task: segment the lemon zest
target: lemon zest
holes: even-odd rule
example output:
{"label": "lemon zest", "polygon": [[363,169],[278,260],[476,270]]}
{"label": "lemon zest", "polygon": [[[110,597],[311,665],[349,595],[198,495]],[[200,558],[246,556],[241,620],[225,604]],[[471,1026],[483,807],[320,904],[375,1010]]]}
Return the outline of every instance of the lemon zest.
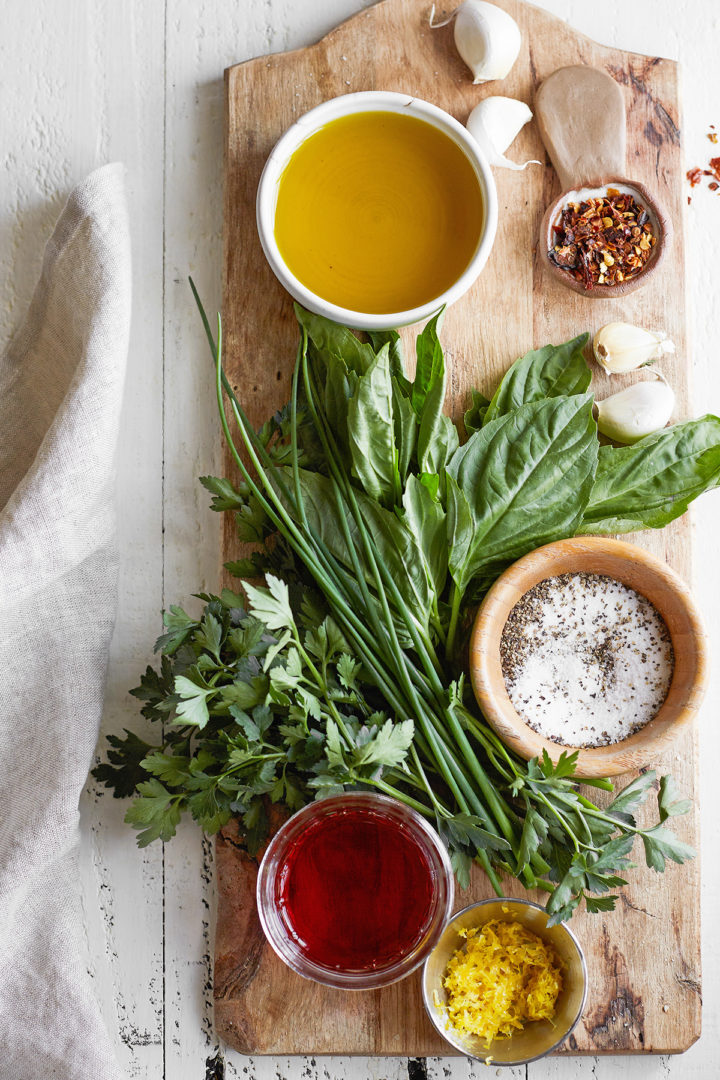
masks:
{"label": "lemon zest", "polygon": [[495,919],[480,927],[459,931],[466,939],[465,944],[457,949],[449,961],[443,981],[447,996],[445,1009],[449,1025],[461,1034],[478,1036],[489,1047],[495,1038],[506,1038],[523,1029],[526,1022],[540,1020],[554,1021],[556,1001],[563,987],[562,962],[552,947],[540,937],[519,923]]}

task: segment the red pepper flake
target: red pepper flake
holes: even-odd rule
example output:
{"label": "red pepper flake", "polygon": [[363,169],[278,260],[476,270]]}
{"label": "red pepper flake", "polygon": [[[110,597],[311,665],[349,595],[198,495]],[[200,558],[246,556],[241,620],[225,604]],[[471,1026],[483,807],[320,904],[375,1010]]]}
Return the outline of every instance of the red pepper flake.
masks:
{"label": "red pepper flake", "polygon": [[690,196],[688,196],[687,199],[688,205],[690,205],[692,201],[692,197]]}
{"label": "red pepper flake", "polygon": [[553,227],[554,242],[548,253],[549,260],[583,284],[587,291],[598,285],[614,285],[638,274],[649,259],[657,239],[652,230],[646,209],[628,193],[621,194],[617,189],[608,188],[605,195],[567,204],[562,211],[558,225]]}
{"label": "red pepper flake", "polygon": [[[688,181],[693,188],[701,182],[703,176],[710,177],[709,190],[716,191],[720,185],[720,156],[709,159],[708,168],[701,169],[700,167],[693,168],[687,171],[686,176]],[[707,135],[711,142],[718,143],[718,136],[713,130]],[[710,125],[711,130],[714,129],[714,125]]]}

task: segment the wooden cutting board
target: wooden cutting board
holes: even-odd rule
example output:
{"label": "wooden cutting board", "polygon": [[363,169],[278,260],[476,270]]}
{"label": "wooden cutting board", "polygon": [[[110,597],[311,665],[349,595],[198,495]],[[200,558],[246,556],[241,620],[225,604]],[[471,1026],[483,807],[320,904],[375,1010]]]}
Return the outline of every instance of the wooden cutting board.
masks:
{"label": "wooden cutting board", "polygon": [[[564,340],[618,318],[667,331],[677,344],[677,354],[662,363],[678,394],[678,417],[686,417],[689,362],[686,337],[683,229],[684,190],[676,63],[601,47],[543,11],[519,0],[497,0],[520,24],[524,45],[507,80],[475,87],[453,47],[452,28],[428,29],[429,0],[385,0],[353,17],[313,47],[253,60],[226,71],[225,248],[224,332],[227,370],[250,416],[257,425],[287,400],[297,337],[291,303],[266,264],[256,235],[254,202],[259,173],[274,142],[297,117],[324,100],[353,91],[381,89],[410,93],[441,106],[462,122],[482,96],[500,93],[531,103],[538,84],[559,66],[586,63],[608,71],[623,89],[628,117],[628,175],[654,188],[675,222],[674,246],[654,281],[631,297],[603,302],[574,294],[552,280],[535,242],[542,212],[560,186],[551,166],[531,166],[523,173],[495,170],[499,199],[499,229],[490,260],[472,290],[447,312],[442,335],[450,373],[447,407],[458,417],[467,406],[471,386],[489,393],[511,362],[530,348]],[[293,974],[276,958],[262,936],[254,904],[256,867],[232,826],[218,838],[216,850],[219,897],[215,965],[215,1018],[218,1034],[241,1052],[260,1054],[315,1054],[442,1055],[451,1052],[424,1016],[418,974],[380,992],[352,993],[324,989]],[[616,911],[608,915],[575,915],[572,924],[585,948],[589,970],[589,997],[584,1015],[561,1053],[680,1052],[700,1036],[699,864],[697,860],[684,867],[671,866],[661,878],[643,865],[633,872]],[[691,530],[685,519],[658,533],[634,537],[689,578],[691,571]],[[663,765],[671,769],[683,791],[698,798],[695,739],[690,734]],[[546,159],[534,122],[523,131],[510,151],[515,160]],[[479,871],[469,891],[457,896],[457,907],[492,894]],[[678,823],[682,838],[697,847],[697,818],[691,815]],[[231,516],[227,514],[223,557],[232,558],[236,550]],[[610,391],[596,370],[594,384],[600,397]],[[518,883],[508,880],[508,894],[525,895]]]}

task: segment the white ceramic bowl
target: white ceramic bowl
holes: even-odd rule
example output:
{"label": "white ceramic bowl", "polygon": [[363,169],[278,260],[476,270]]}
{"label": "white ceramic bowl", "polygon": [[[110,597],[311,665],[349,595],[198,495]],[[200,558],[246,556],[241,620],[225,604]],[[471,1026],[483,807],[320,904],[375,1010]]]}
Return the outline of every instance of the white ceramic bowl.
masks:
{"label": "white ceramic bowl", "polygon": [[[470,288],[486,263],[495,237],[498,213],[496,188],[490,167],[477,144],[462,125],[446,112],[427,102],[399,93],[380,91],[369,91],[346,95],[329,100],[302,116],[280,139],[271,152],[261,176],[256,200],[257,226],[263,250],[274,273],[291,296],[306,308],[333,321],[359,329],[376,330],[412,324],[426,319],[440,307],[454,302]],[[332,304],[306,288],[288,268],[281,255],[274,237],[274,223],[280,177],[291,156],[305,139],[331,121],[353,113],[374,111],[398,112],[424,120],[448,135],[464,153],[476,173],[484,202],[484,222],[479,242],[470,263],[455,283],[442,294],[421,306],[409,310],[384,314],[372,314],[355,311]]]}

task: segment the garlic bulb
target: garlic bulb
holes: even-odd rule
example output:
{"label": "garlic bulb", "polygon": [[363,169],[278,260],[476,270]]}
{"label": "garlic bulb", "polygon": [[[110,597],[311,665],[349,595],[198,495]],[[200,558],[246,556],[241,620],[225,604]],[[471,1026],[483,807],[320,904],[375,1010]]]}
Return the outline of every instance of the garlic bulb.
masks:
{"label": "garlic bulb", "polygon": [[614,322],[605,325],[598,330],[593,339],[593,351],[596,361],[610,374],[631,371],[660,359],[663,355],[675,352],[675,345],[664,333],[650,331],[626,323]]}
{"label": "garlic bulb", "polygon": [[474,84],[503,78],[508,74],[516,59],[521,45],[521,35],[518,25],[512,17],[499,7],[484,0],[464,0],[450,18],[441,23],[433,23],[434,5],[430,17],[430,27],[437,28],[454,19],[454,39],[458,52],[473,74]]}
{"label": "garlic bulb", "polygon": [[619,443],[630,444],[665,427],[671,417],[675,403],[674,391],[662,377],[658,376],[658,381],[645,381],[637,383],[601,401],[596,402],[598,417],[598,427],[601,433]]}
{"label": "garlic bulb", "polygon": [[504,152],[513,141],[523,126],[532,119],[532,111],[525,103],[515,99],[501,96],[490,96],[481,101],[471,112],[466,125],[470,133],[482,149],[490,164],[516,170],[522,170],[532,163],[542,164],[535,160],[527,161],[523,164],[516,163],[504,156]]}

